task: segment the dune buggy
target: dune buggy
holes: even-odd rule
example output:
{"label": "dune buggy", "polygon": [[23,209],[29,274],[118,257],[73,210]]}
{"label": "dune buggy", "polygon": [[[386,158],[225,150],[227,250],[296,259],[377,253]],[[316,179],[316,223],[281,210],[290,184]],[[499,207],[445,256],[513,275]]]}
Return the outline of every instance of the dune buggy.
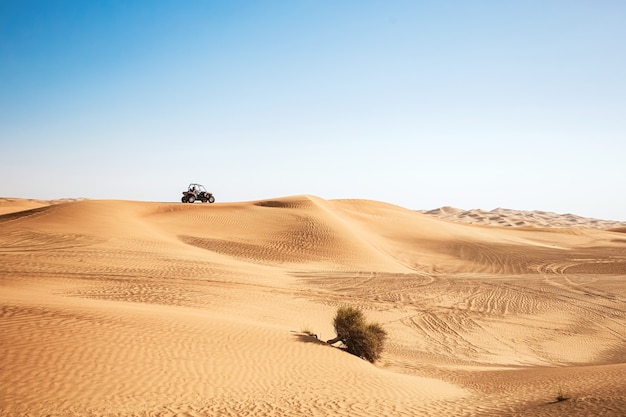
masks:
{"label": "dune buggy", "polygon": [[184,203],[193,203],[198,200],[204,203],[208,202],[210,203],[214,203],[215,199],[212,193],[208,192],[203,185],[193,183],[189,185],[189,186],[187,191],[183,191],[183,196],[181,200]]}

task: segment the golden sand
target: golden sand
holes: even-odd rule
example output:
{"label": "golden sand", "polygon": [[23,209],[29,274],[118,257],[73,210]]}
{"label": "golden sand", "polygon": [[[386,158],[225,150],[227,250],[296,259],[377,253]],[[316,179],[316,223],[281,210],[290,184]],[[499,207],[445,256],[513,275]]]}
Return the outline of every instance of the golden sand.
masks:
{"label": "golden sand", "polygon": [[[541,212],[460,210],[447,208],[422,213],[379,202],[358,200],[324,200],[308,195],[253,202],[204,204],[158,203],[95,200],[51,202],[0,198],[0,416],[533,416],[626,416],[626,243],[625,224]],[[381,360],[373,365],[303,333],[312,330],[322,341],[334,337],[332,319],[338,306],[359,306],[370,320],[380,322],[390,335]]]}

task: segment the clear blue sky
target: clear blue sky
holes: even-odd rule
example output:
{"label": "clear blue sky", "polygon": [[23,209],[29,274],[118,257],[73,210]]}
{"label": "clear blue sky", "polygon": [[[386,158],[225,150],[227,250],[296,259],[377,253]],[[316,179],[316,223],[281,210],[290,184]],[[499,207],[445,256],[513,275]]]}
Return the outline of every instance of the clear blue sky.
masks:
{"label": "clear blue sky", "polygon": [[418,1],[124,1],[0,0],[0,196],[49,199],[72,197],[179,202],[180,192],[191,182],[204,183],[219,201],[245,201],[309,193],[326,199],[360,198],[384,201],[415,210],[439,207],[535,209],[626,221],[626,1]]}

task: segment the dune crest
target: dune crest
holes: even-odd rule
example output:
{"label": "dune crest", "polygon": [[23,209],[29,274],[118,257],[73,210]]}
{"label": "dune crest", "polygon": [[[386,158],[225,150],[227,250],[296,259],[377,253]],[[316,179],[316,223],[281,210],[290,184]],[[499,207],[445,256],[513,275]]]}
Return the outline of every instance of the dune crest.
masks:
{"label": "dune crest", "polygon": [[[0,415],[93,415],[286,416],[299,415],[378,416],[382,415],[475,416],[621,415],[626,407],[626,287],[626,240],[619,224],[583,221],[575,215],[563,220],[549,213],[497,210],[490,212],[463,211],[448,207],[420,213],[382,202],[358,200],[331,200],[305,195],[236,203],[195,204],[86,200],[47,204],[31,200],[5,199],[0,200],[0,332],[3,347],[0,386]],[[319,341],[333,338],[332,316],[342,304],[362,308],[370,319],[382,323],[390,337],[382,359],[375,366]],[[559,386],[569,400],[555,403]],[[314,330],[318,339],[304,332]]]}
{"label": "dune crest", "polygon": [[582,217],[572,214],[560,214],[537,210],[533,211],[498,208],[488,211],[477,209],[467,210],[446,206],[440,208],[428,210],[420,210],[419,212],[450,221],[472,224],[487,225],[507,227],[529,227],[552,228],[589,228],[606,230],[626,227],[626,222]]}

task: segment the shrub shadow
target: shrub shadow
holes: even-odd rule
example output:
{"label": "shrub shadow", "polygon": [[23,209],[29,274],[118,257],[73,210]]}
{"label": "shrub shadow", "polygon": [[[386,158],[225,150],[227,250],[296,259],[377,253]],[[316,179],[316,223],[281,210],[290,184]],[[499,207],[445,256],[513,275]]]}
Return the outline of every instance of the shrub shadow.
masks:
{"label": "shrub shadow", "polygon": [[329,346],[327,343],[317,338],[316,336],[310,335],[306,333],[295,333],[294,336],[297,340],[303,343],[309,343],[322,345]]}

